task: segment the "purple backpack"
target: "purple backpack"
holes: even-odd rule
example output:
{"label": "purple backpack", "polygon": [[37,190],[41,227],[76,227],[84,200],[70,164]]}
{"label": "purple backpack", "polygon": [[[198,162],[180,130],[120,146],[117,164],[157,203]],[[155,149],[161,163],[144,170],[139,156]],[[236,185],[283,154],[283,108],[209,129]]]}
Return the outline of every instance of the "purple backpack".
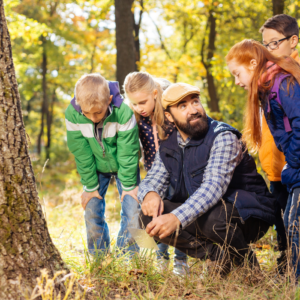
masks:
{"label": "purple backpack", "polygon": [[[271,110],[270,105],[270,100],[274,99],[279,105],[281,109],[282,108],[283,110],[279,94],[279,90],[281,82],[286,78],[292,75],[288,74],[280,74],[280,75],[276,77],[272,88],[271,87],[270,93],[268,99],[268,107],[267,112],[269,116]],[[287,132],[291,132],[292,130],[289,120],[286,114],[284,112],[284,116],[283,118],[285,130]]]}

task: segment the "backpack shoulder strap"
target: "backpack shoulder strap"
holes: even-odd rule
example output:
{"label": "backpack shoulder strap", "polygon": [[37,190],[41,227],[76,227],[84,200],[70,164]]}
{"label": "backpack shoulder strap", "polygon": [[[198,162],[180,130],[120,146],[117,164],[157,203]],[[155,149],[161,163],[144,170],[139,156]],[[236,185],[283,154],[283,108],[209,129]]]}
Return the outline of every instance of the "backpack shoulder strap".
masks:
{"label": "backpack shoulder strap", "polygon": [[[270,91],[269,98],[269,102],[272,98],[273,99],[282,107],[282,102],[281,104],[280,96],[279,92],[280,86],[283,80],[288,77],[292,75],[289,74],[281,74],[277,76],[276,77],[274,83]],[[290,125],[289,120],[286,114],[284,112],[284,116],[283,118],[285,130],[287,132],[291,132],[292,130],[291,126]],[[268,102],[268,114],[270,111],[270,105]]]}

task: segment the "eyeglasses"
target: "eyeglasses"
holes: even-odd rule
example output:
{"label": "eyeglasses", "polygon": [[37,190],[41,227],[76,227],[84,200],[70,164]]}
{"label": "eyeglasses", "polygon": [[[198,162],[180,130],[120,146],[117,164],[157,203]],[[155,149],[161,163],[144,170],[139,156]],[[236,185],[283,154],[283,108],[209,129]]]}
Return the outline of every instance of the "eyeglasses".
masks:
{"label": "eyeglasses", "polygon": [[288,39],[292,37],[293,35],[286,37],[276,41],[273,41],[265,45],[265,44],[262,45],[266,47],[267,48],[271,48],[269,49],[274,50],[278,49],[278,48],[280,44],[280,42],[281,42]]}

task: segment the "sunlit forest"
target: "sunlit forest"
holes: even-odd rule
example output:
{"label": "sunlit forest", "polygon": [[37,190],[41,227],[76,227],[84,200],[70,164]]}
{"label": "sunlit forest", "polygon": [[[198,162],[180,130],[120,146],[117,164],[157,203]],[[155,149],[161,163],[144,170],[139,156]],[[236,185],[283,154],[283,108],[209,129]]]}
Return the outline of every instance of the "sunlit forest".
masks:
{"label": "sunlit forest", "polygon": [[[84,74],[99,73],[108,80],[117,81],[122,87],[126,74],[133,71],[146,71],[156,77],[168,79],[172,83],[183,82],[198,86],[201,91],[201,100],[209,116],[242,130],[246,95],[245,90],[237,88],[225,62],[225,56],[234,44],[246,38],[262,41],[259,29],[267,19],[278,13],[286,13],[300,20],[300,1],[294,0],[201,0],[121,0],[131,4],[128,27],[116,32],[116,19],[119,14],[113,0],[6,0],[4,4],[6,19],[10,35],[13,58],[31,159],[36,179],[39,196],[50,234],[64,261],[74,274],[84,291],[73,293],[72,299],[83,299],[85,292],[92,299],[299,299],[300,295],[295,287],[275,277],[276,259],[280,253],[276,250],[276,233],[273,228],[254,248],[266,277],[253,279],[244,269],[243,276],[234,272],[225,280],[202,276],[203,266],[195,259],[189,260],[192,272],[191,277],[179,278],[172,274],[172,270],[157,271],[155,255],[146,249],[131,267],[113,252],[110,257],[96,262],[87,254],[84,219],[80,199],[82,189],[74,158],[67,146],[65,122],[65,111],[74,95],[75,82]],[[116,184],[112,181],[107,194],[106,216],[112,237],[116,238],[120,217],[120,205]],[[133,65],[120,64],[116,57],[126,48],[132,49]],[[49,284],[48,290],[41,285],[45,299],[54,299]],[[132,35],[132,39],[121,39],[126,30]],[[256,154],[254,154],[259,171],[265,178]],[[146,174],[141,163],[142,177]],[[34,299],[28,293],[25,299]]]}

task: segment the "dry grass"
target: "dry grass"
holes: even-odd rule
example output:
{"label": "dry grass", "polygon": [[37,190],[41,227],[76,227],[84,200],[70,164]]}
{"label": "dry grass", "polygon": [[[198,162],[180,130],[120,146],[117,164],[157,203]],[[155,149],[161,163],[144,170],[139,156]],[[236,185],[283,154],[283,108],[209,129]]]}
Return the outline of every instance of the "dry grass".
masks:
{"label": "dry grass", "polygon": [[[247,299],[251,300],[274,299],[300,299],[300,294],[295,285],[285,278],[277,275],[276,270],[276,259],[280,254],[274,250],[276,234],[272,228],[260,242],[265,248],[255,250],[263,272],[254,272],[247,268],[235,268],[224,280],[216,274],[206,274],[206,263],[190,257],[189,262],[191,272],[189,277],[180,277],[173,275],[172,268],[161,270],[157,265],[155,253],[144,250],[130,262],[126,257],[120,255],[114,247],[118,230],[120,206],[116,186],[110,186],[106,196],[107,206],[106,216],[112,238],[112,251],[110,255],[105,257],[100,256],[93,258],[88,255],[85,248],[86,241],[83,211],[79,204],[80,194],[79,183],[73,177],[71,185],[66,182],[66,188],[59,193],[43,192],[43,201],[49,229],[52,238],[63,258],[87,293],[90,299],[230,299]],[[81,299],[82,296],[73,294],[72,298]]]}

